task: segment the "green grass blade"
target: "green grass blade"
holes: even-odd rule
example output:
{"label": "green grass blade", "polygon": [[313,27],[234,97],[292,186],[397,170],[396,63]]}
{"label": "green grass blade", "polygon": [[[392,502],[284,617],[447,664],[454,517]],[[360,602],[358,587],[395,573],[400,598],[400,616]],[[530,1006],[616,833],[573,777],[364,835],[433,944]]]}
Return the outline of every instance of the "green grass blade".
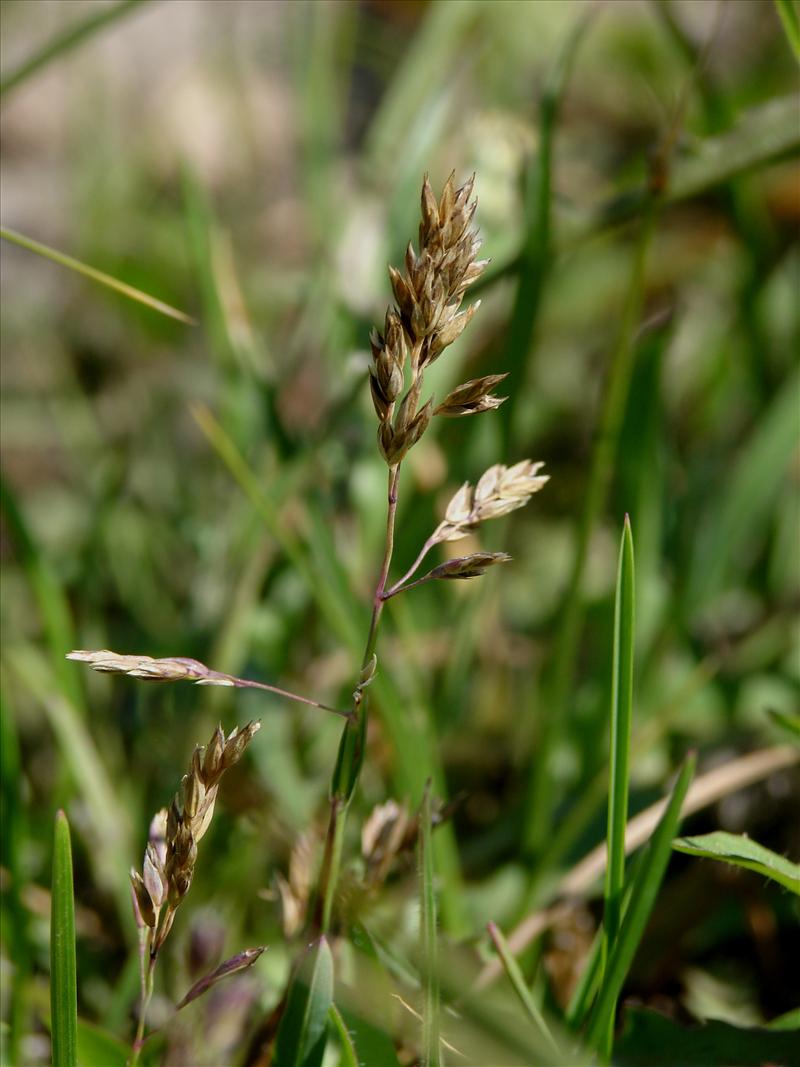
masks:
{"label": "green grass blade", "polygon": [[420,876],[421,932],[423,969],[424,1002],[423,1015],[423,1067],[440,1067],[440,1027],[439,1023],[440,997],[438,970],[437,917],[431,815],[430,782],[424,792],[420,817],[419,860]]}
{"label": "green grass blade", "polygon": [[800,403],[800,372],[795,372],[784,384],[748,438],[742,444],[733,470],[723,484],[719,495],[710,499],[707,521],[698,532],[685,595],[687,611],[692,612],[721,590],[739,552],[762,524],[786,482],[790,462],[800,440],[800,425],[797,414]]}
{"label": "green grass blade", "polygon": [[[565,1021],[573,1031],[581,1027],[588,1014],[603,977],[603,969],[607,961],[605,931],[602,925],[598,930],[579,980],[575,988],[565,1013]],[[626,877],[622,900],[621,916],[623,921],[630,903],[632,887],[636,880],[645,852],[640,851],[628,870]]]}
{"label": "green grass blade", "polygon": [[517,387],[510,390],[505,407],[503,424],[508,446],[514,437],[517,399],[523,395],[524,376],[530,347],[533,339],[544,287],[552,262],[551,234],[552,166],[553,143],[558,126],[560,108],[579,43],[588,23],[588,17],[584,15],[576,20],[558,54],[545,84],[539,107],[539,137],[538,152],[528,168],[525,199],[525,237],[518,266],[517,290],[508,333],[507,354],[504,367],[513,377]]}
{"label": "green grass blade", "polygon": [[185,313],[158,299],[104,272],[90,266],[66,254],[60,252],[44,244],[8,228],[0,228],[0,238],[14,244],[84,276],[115,291],[128,298],[144,305],[155,311],[189,325],[197,325],[196,320]]}
{"label": "green grass blade", "polygon": [[543,1017],[525,980],[523,973],[504,936],[495,923],[489,922],[488,931],[508,977],[518,998],[540,1036],[558,1057],[559,1051],[558,1047]]}
{"label": "green grass blade", "polygon": [[797,60],[800,61],[800,15],[795,0],[775,0],[775,5],[784,30],[785,35]]}
{"label": "green grass blade", "polygon": [[720,861],[756,872],[779,883],[796,895],[800,896],[800,864],[796,864],[745,836],[721,831],[717,831],[703,835],[679,838],[673,842],[673,849],[691,855]]}
{"label": "green grass blade", "polygon": [[671,846],[680,817],[681,808],[695,769],[696,757],[692,754],[684,762],[664,813],[648,844],[631,891],[631,900],[614,946],[609,956],[602,983],[586,1034],[588,1047],[597,1047],[613,1024],[615,1007],[646,926],[665,873],[671,852]]}
{"label": "green grass blade", "polygon": [[340,1046],[340,1055],[338,1067],[359,1067],[358,1053],[352,1036],[341,1013],[335,1004],[332,1004],[329,1013],[329,1019],[338,1039]]}
{"label": "green grass blade", "polygon": [[333,1001],[334,974],[331,950],[325,937],[321,937],[309,947],[291,983],[286,1008],[278,1030],[274,1058],[274,1067],[320,1067],[326,1050],[329,1016]]}
{"label": "green grass blade", "polygon": [[50,950],[51,972],[51,1023],[53,1067],[77,1067],[77,991],[74,905],[72,859],[69,825],[65,813],[59,810],[55,821],[51,908]]}
{"label": "green grass blade", "polygon": [[[626,514],[620,546],[615,600],[610,719],[610,767],[607,832],[608,857],[604,888],[604,956],[608,957],[614,950],[620,927],[625,871],[625,834],[628,816],[634,649],[634,564],[632,534],[629,519]],[[610,1054],[610,1044],[613,1034],[609,1031],[606,1052]],[[613,1007],[610,1016],[613,1023]]]}
{"label": "green grass blade", "polygon": [[22,63],[8,75],[0,81],[0,95],[5,95],[17,87],[48,64],[70,51],[107,26],[147,0],[121,0],[116,4],[105,8],[73,24],[55,36],[42,48]]}

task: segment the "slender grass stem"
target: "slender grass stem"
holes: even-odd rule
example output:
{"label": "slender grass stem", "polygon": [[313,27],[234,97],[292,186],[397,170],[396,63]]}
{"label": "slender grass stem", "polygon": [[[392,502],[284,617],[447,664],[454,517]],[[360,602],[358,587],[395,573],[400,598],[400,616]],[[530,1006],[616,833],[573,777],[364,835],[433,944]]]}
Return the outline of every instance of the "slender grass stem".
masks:
{"label": "slender grass stem", "polygon": [[411,588],[405,584],[416,572],[429,551],[437,542],[433,536],[427,539],[415,560],[406,573],[391,586],[383,595],[383,600],[388,600],[401,590],[401,588]]}
{"label": "slender grass stem", "polygon": [[140,1003],[138,1015],[137,1028],[131,1048],[131,1053],[128,1063],[128,1067],[137,1067],[140,1055],[145,1039],[146,1018],[153,992],[156,957],[152,954],[153,934],[151,928],[145,928],[140,939]]}
{"label": "slender grass stem", "polygon": [[94,13],[88,17],[72,24],[54,37],[40,50],[23,62],[0,82],[0,96],[8,93],[52,61],[71,50],[112,22],[129,13],[147,0],[121,0],[116,4]]}
{"label": "slender grass stem", "polygon": [[0,231],[0,238],[45,258],[59,265],[74,271],[162,314],[185,324],[195,326],[196,320],[182,311],[106,273],[11,229],[3,227]]}
{"label": "slender grass stem", "polygon": [[[331,786],[331,809],[319,885],[318,902],[312,922],[315,932],[326,934],[330,927],[334,899],[340,871],[343,840],[349,803],[357,784],[364,755],[368,709],[365,683],[360,681],[354,692],[351,716],[344,730]],[[383,558],[373,598],[371,619],[362,662],[362,672],[373,661],[384,604],[389,571],[393,554],[400,468],[399,463],[390,468],[388,482],[386,535]]]}

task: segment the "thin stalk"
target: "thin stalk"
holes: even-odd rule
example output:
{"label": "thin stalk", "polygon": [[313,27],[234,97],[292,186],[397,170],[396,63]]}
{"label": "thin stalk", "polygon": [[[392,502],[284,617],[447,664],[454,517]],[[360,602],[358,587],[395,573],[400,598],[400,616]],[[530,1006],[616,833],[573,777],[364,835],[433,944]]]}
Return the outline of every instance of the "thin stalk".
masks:
{"label": "thin stalk", "polygon": [[136,1032],[131,1048],[131,1054],[128,1061],[128,1067],[137,1067],[141,1050],[144,1044],[144,1035],[146,1023],[146,1018],[154,987],[154,973],[156,958],[152,952],[153,934],[151,928],[145,928],[140,939],[140,1002]]}
{"label": "thin stalk", "polygon": [[182,311],[110,275],[53,248],[8,228],[2,227],[0,231],[0,238],[5,240],[82,275],[156,311],[187,325],[197,325],[197,321]]}
{"label": "thin stalk", "polygon": [[[368,682],[360,681],[354,692],[351,716],[344,730],[331,785],[331,810],[320,877],[319,900],[314,919],[315,931],[325,934],[329,929],[334,899],[340,871],[342,848],[348,807],[358,781],[363,760],[368,708],[365,687]],[[383,558],[373,598],[371,619],[362,662],[362,672],[368,668],[374,658],[379,627],[384,605],[389,571],[393,554],[400,468],[398,464],[390,468],[388,480],[386,537]]]}
{"label": "thin stalk", "polygon": [[427,554],[434,545],[438,543],[432,535],[424,544],[417,557],[405,574],[392,585],[384,594],[383,599],[387,600],[394,596],[396,593],[401,591],[401,587],[408,588],[405,584],[416,572]]}
{"label": "thin stalk", "polygon": [[68,52],[112,22],[130,12],[146,0],[121,0],[117,4],[99,11],[86,18],[72,24],[54,37],[41,49],[22,63],[0,82],[0,94],[6,94],[53,60]]}

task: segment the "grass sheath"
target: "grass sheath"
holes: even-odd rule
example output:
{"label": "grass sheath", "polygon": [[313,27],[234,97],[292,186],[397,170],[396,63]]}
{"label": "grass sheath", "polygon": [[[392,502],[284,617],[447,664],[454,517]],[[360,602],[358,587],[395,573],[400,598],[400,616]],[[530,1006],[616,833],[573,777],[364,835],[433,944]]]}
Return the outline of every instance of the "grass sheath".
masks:
{"label": "grass sheath", "polygon": [[74,899],[72,857],[69,825],[65,812],[59,811],[55,818],[51,907],[50,948],[51,980],[50,986],[51,1010],[52,1058],[54,1067],[77,1067],[77,991]]}

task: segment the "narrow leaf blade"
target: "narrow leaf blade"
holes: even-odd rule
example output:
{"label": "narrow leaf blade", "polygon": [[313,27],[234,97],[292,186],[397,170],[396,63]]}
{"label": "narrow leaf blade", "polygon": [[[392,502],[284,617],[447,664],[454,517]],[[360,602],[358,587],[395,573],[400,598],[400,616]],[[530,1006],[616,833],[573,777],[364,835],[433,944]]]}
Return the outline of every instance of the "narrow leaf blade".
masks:
{"label": "narrow leaf blade", "polygon": [[182,311],[106,273],[88,265],[66,254],[8,228],[0,228],[0,237],[14,244],[86,277],[115,291],[128,298],[144,305],[155,311],[188,325],[197,325],[196,320]]}
{"label": "narrow leaf blade", "polygon": [[54,1067],[77,1067],[77,991],[74,906],[72,861],[69,825],[65,813],[59,810],[55,820],[52,882],[50,955],[51,959],[51,1007],[52,1055]]}

